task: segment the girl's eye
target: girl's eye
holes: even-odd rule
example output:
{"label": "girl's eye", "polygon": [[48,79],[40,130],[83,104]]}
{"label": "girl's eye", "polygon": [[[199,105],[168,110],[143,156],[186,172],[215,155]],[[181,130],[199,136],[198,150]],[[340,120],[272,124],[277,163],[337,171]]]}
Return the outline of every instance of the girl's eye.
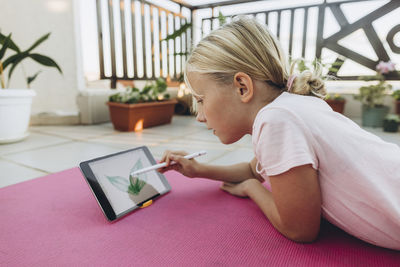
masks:
{"label": "girl's eye", "polygon": [[197,99],[197,103],[203,103],[203,100],[201,99]]}

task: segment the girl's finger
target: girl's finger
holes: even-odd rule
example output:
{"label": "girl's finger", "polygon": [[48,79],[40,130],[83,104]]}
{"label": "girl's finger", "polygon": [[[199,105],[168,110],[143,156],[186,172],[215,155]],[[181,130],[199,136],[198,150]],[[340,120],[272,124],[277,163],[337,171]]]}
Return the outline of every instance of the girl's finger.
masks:
{"label": "girl's finger", "polygon": [[229,187],[223,184],[220,188],[220,189],[224,191],[229,192]]}
{"label": "girl's finger", "polygon": [[168,154],[169,156],[170,152],[169,150],[166,150],[163,155],[160,161],[161,162],[166,162],[167,158],[168,160]]}
{"label": "girl's finger", "polygon": [[173,154],[181,156],[186,156],[188,153],[185,151],[174,151]]}
{"label": "girl's finger", "polygon": [[158,172],[163,173],[173,169],[173,166],[166,166],[168,167],[164,167],[157,170]]}

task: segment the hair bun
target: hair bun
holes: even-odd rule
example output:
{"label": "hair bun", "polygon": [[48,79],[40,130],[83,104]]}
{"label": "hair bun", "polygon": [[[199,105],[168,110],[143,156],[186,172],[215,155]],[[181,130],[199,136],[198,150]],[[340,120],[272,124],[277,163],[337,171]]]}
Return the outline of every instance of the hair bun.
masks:
{"label": "hair bun", "polygon": [[295,80],[294,80],[292,92],[296,94],[305,95],[313,95],[322,98],[324,98],[326,94],[325,84],[321,77],[320,72],[317,70],[316,72],[312,72],[308,70],[307,70],[299,74]]}

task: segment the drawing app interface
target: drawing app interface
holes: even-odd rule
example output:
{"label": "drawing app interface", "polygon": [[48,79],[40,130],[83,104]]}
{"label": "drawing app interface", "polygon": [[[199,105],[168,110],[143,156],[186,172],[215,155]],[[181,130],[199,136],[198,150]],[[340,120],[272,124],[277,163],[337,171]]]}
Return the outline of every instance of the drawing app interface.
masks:
{"label": "drawing app interface", "polygon": [[139,149],[90,163],[89,165],[100,184],[110,203],[114,211],[117,215],[156,195],[156,194],[165,192],[166,188],[155,170],[144,173],[134,177],[130,175],[132,172],[152,165],[143,150]]}

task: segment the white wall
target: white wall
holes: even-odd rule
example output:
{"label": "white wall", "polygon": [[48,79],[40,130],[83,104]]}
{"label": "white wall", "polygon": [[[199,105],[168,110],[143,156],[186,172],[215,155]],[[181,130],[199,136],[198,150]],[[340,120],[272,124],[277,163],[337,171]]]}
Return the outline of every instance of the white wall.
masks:
{"label": "white wall", "polygon": [[26,88],[25,79],[23,73],[23,69],[29,76],[42,69],[42,71],[37,78],[30,86],[36,91],[37,95],[34,99],[32,109],[33,114],[45,112],[52,112],[73,114],[78,112],[76,101],[76,97],[79,88],[83,83],[83,77],[80,59],[77,52],[76,25],[79,21],[75,20],[76,8],[75,0],[0,0],[0,31],[7,36],[10,32],[14,41],[22,50],[26,49],[40,37],[49,32],[51,32],[49,39],[44,42],[33,51],[50,57],[56,61],[63,71],[63,76],[54,68],[49,68],[41,65],[30,59],[23,62],[23,68],[19,66],[15,70],[10,83],[10,88]]}

